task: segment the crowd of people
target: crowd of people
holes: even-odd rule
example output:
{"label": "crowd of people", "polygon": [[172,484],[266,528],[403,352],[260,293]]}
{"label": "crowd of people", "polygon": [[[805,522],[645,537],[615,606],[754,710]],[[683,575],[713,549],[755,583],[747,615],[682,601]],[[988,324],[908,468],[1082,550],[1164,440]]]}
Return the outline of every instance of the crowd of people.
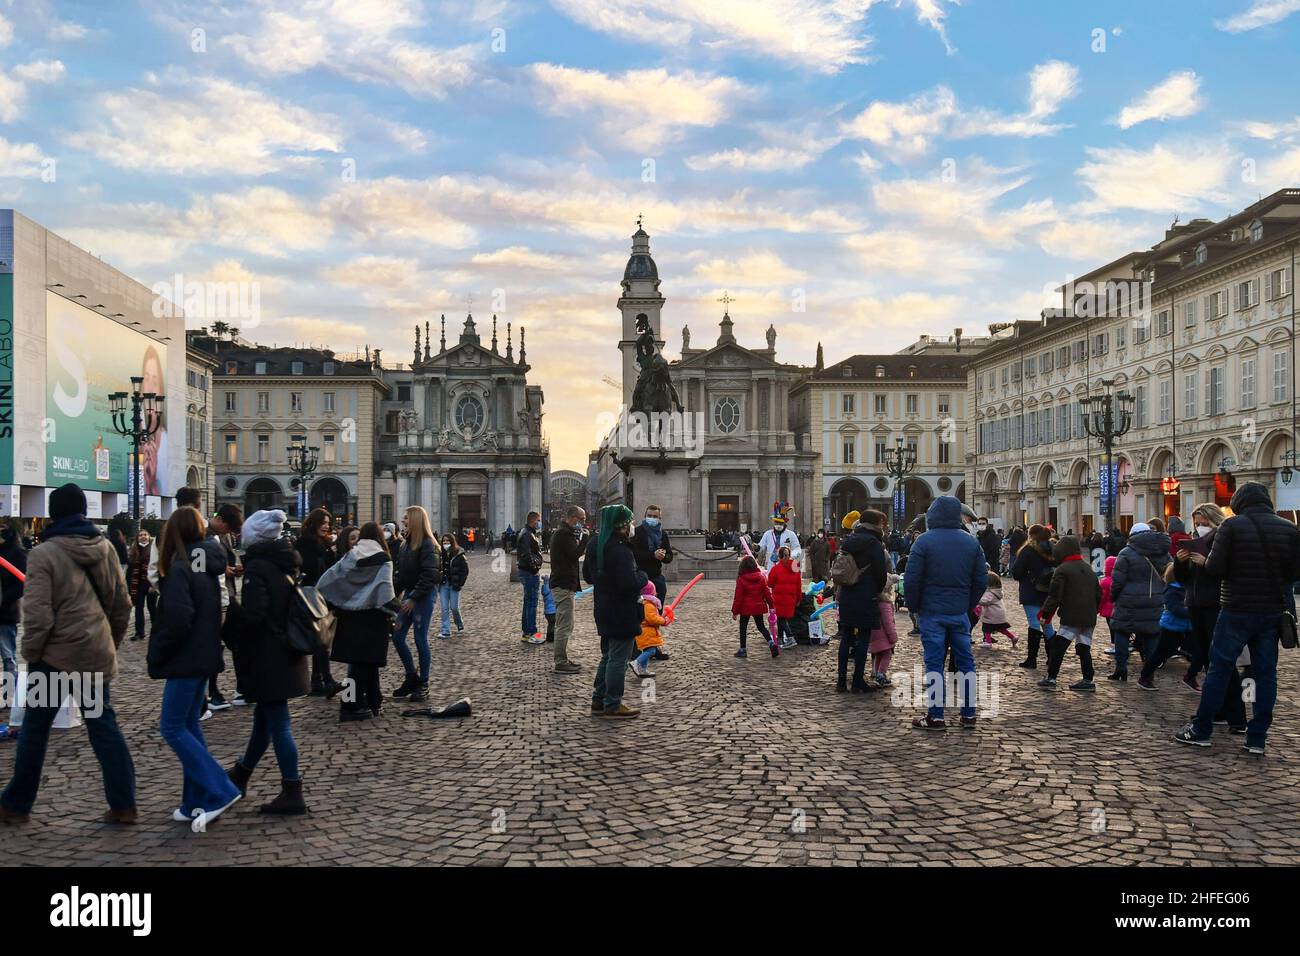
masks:
{"label": "crowd of people", "polygon": [[[29,676],[98,675],[103,685],[93,709],[78,701],[103,777],[109,823],[136,822],[134,766],[108,694],[121,645],[134,618],[133,640],[146,641],[147,676],[162,682],[159,731],[181,765],[180,799],[172,817],[200,831],[245,796],[267,750],[275,752],[279,793],[259,809],[266,814],[302,814],[307,808],[288,702],[302,696],[340,697],[339,722],[369,721],[383,710],[381,678],[391,643],[405,674],[389,697],[418,703],[428,699],[431,627],[441,602],[441,640],[466,631],[458,600],[470,572],[458,534],[436,534],[423,507],[407,507],[400,524],[335,527],[328,510],[312,510],[294,537],[281,510],[261,510],[247,517],[229,503],[205,518],[197,490],[183,489],[157,540],[142,530],[130,546],[88,521],[85,493],[72,483],[53,491],[40,544],[28,551],[14,528],[0,528],[0,648],[8,678],[22,658]],[[1173,739],[1207,747],[1216,724],[1245,737],[1246,750],[1262,755],[1276,697],[1279,646],[1295,646],[1294,582],[1300,579],[1300,530],[1274,511],[1265,486],[1249,482],[1238,489],[1228,510],[1206,503],[1193,509],[1191,534],[1178,518],[1150,520],[1100,540],[1103,567],[1094,569],[1089,541],[1036,524],[1003,537],[954,496],[940,497],[903,533],[876,509],[845,516],[841,534],[795,535],[779,502],[768,532],[741,544],[732,607],[741,659],[747,657],[751,624],[774,658],[806,637],[813,598],[833,601],[838,627],[837,692],[866,693],[890,686],[889,667],[897,645],[896,609],[906,608],[924,657],[928,697],[914,728],[946,730],[945,706],[959,706],[959,727],[976,728],[977,706],[972,630],[980,629],[986,648],[1002,637],[1019,646],[1004,606],[1004,575],[1014,580],[1028,626],[1023,669],[1038,671],[1040,650],[1047,668],[1037,687],[1053,692],[1072,645],[1081,672],[1071,691],[1095,692],[1093,648],[1099,618],[1107,623],[1114,663],[1107,679],[1127,684],[1133,651],[1142,659],[1136,687],[1150,692],[1168,658],[1181,652],[1190,662],[1181,684],[1200,698],[1195,716]],[[515,569],[522,588],[521,641],[553,645],[554,673],[572,676],[583,669],[569,654],[577,600],[589,594],[601,651],[591,689],[591,714],[616,721],[640,714],[624,700],[628,671],[638,680],[654,678],[653,661],[666,661],[675,607],[667,603],[665,570],[676,558],[659,506],[647,506],[638,524],[629,508],[611,504],[589,532],[585,509],[572,505],[549,535],[549,574],[537,511],[515,537]],[[60,699],[28,700],[17,742],[12,776],[0,795],[0,823],[22,823],[33,808]],[[206,743],[201,723],[219,710],[251,705],[251,729],[243,754],[223,768]],[[230,700],[221,692],[228,650],[235,674]],[[538,603],[548,623],[545,636],[538,630]]]}

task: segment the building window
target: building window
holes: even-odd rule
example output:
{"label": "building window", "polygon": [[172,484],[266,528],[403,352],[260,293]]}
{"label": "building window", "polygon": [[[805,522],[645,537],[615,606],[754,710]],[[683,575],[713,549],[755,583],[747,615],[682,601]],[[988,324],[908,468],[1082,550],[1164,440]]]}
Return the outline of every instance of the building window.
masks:
{"label": "building window", "polygon": [[1273,299],[1286,295],[1289,291],[1289,269],[1283,268],[1269,273],[1266,278],[1266,294],[1268,298]]}
{"label": "building window", "polygon": [[877,365],[875,368],[875,378],[885,378],[885,366],[881,365]]}
{"label": "building window", "polygon": [[874,458],[875,464],[885,464],[887,455],[887,441],[879,439],[875,441],[874,450]]}
{"label": "building window", "polygon": [[1204,243],[1202,243],[1195,249],[1195,261],[1196,265],[1204,265],[1208,260],[1208,249]]}
{"label": "building window", "polygon": [[1115,329],[1116,341],[1116,349],[1122,349],[1126,348],[1127,342],[1127,325],[1120,325]]}
{"label": "building window", "polygon": [[842,397],[842,411],[845,416],[850,416],[854,415],[855,397],[853,394],[844,394]]}
{"label": "building window", "polygon": [[336,453],[336,436],[332,434],[322,434],[322,447],[321,462],[327,464],[333,464],[337,462]]}
{"label": "building window", "polygon": [[1184,313],[1184,324],[1185,328],[1190,328],[1196,325],[1197,318],[1196,301],[1191,300],[1184,303],[1183,309]]}
{"label": "building window", "polygon": [[1158,416],[1159,424],[1166,424],[1170,422],[1171,418],[1171,382],[1168,380],[1161,380],[1158,385]]}
{"label": "building window", "polygon": [[1056,355],[1057,359],[1056,364],[1058,368],[1065,369],[1070,363],[1071,354],[1069,346],[1062,346],[1057,349]]}
{"label": "building window", "polygon": [[948,417],[951,413],[951,396],[948,394],[940,394],[937,398],[937,413],[939,417]]}
{"label": "building window", "polygon": [[875,413],[878,415],[883,415],[887,413],[887,396],[883,394],[874,395],[874,403]]}
{"label": "building window", "polygon": [[1040,373],[1045,374],[1053,370],[1054,366],[1054,354],[1049,351],[1039,356],[1039,369]]}
{"label": "building window", "polygon": [[304,363],[300,360],[296,360],[291,362],[291,373],[295,375],[303,375]]}
{"label": "building window", "polygon": [[908,394],[906,397],[906,414],[913,415],[918,413],[918,396],[915,394]]}
{"label": "building window", "polygon": [[326,414],[333,414],[335,411],[335,392],[323,392],[323,412]]}
{"label": "building window", "polygon": [[335,362],[331,361],[325,361],[323,364],[323,374],[328,375],[333,375],[335,372]]}
{"label": "building window", "polygon": [[1208,370],[1207,377],[1207,413],[1211,415],[1219,415],[1225,413],[1225,396],[1224,391],[1225,371],[1224,367],[1215,367]]}
{"label": "building window", "polygon": [[843,454],[842,463],[847,464],[855,464],[855,440],[850,438],[843,439],[842,448]]}
{"label": "building window", "polygon": [[1256,399],[1255,369],[1256,365],[1254,357],[1241,360],[1241,409],[1251,409],[1255,407]]}
{"label": "building window", "polygon": [[290,409],[291,413],[303,413],[303,392],[290,392]]}
{"label": "building window", "polygon": [[740,425],[741,413],[739,404],[735,398],[729,396],[721,399],[715,404],[714,413],[714,424],[719,431],[725,434],[729,434],[736,431]]}
{"label": "building window", "polygon": [[482,405],[476,396],[464,395],[458,401],[455,408],[454,418],[457,430],[464,434],[476,434],[482,427],[485,420],[485,413]]}
{"label": "building window", "polygon": [[230,375],[234,375],[238,374],[238,362],[234,360],[228,360],[225,365],[225,374]]}
{"label": "building window", "polygon": [[1184,374],[1184,420],[1194,419],[1197,413],[1197,403],[1196,399],[1197,377],[1196,373],[1192,372]]}
{"label": "building window", "polygon": [[381,495],[380,500],[381,522],[387,523],[393,520],[393,496],[389,495]]}
{"label": "building window", "polygon": [[1008,365],[1001,368],[1001,383],[1004,388],[1009,384],[1009,377],[1010,369]]}
{"label": "building window", "polygon": [[1249,227],[1250,238],[1252,242],[1258,242],[1262,240],[1264,235],[1264,228],[1261,220],[1254,220]]}
{"label": "building window", "polygon": [[399,384],[397,390],[397,400],[401,402],[410,402],[412,395],[411,384]]}
{"label": "building window", "polygon": [[1149,425],[1147,403],[1147,390],[1146,386],[1138,386],[1135,390],[1135,419],[1137,429],[1145,428]]}
{"label": "building window", "polygon": [[267,371],[267,363],[264,361],[257,361],[255,364],[255,374],[261,375],[265,375]]}
{"label": "building window", "polygon": [[1171,316],[1169,310],[1163,310],[1156,314],[1156,336],[1162,336],[1169,335],[1172,330]]}
{"label": "building window", "polygon": [[234,465],[238,464],[238,449],[237,436],[232,434],[228,434],[224,436],[225,452],[225,461],[227,465]]}
{"label": "building window", "polygon": [[853,370],[851,365],[845,364],[842,368],[842,377],[847,378],[853,378]]}
{"label": "building window", "polygon": [[1069,440],[1071,434],[1070,429],[1070,410],[1069,405],[1060,405],[1057,410],[1057,421],[1056,434],[1057,440],[1062,441]]}
{"label": "building window", "polygon": [[1272,360],[1272,401],[1276,403],[1286,401],[1289,395],[1289,358],[1287,350],[1273,351]]}
{"label": "building window", "polygon": [[226,392],[224,398],[224,402],[225,412],[234,413],[237,411],[237,393],[233,392]]}
{"label": "building window", "polygon": [[1228,311],[1226,291],[1221,290],[1213,293],[1206,297],[1206,319],[1225,317]]}
{"label": "building window", "polygon": [[257,463],[268,463],[270,460],[270,436],[265,434],[259,434],[257,437]]}
{"label": "building window", "polygon": [[1109,350],[1109,333],[1099,333],[1094,336],[1092,353],[1094,357],[1101,356],[1107,354]]}
{"label": "building window", "polygon": [[266,414],[270,412],[270,392],[261,391],[257,393],[257,408],[259,413]]}
{"label": "building window", "polygon": [[939,456],[939,464],[944,465],[951,464],[951,443],[945,442],[940,442],[938,446]]}
{"label": "building window", "polygon": [[917,439],[913,438],[907,440],[906,445],[911,455],[914,459],[918,459],[918,444]]}
{"label": "building window", "polygon": [[1237,283],[1234,288],[1234,297],[1236,308],[1239,311],[1251,308],[1259,303],[1259,279],[1253,279]]}

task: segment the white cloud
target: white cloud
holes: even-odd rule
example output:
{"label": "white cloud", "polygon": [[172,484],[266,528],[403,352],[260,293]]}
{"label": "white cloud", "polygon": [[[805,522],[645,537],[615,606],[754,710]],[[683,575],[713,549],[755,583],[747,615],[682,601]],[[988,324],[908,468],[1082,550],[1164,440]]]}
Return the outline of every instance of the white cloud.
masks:
{"label": "white cloud", "polygon": [[1079,217],[1059,220],[1036,231],[1034,235],[1042,249],[1050,255],[1069,261],[1086,263],[1089,268],[1114,259],[1125,253],[1152,246],[1153,233],[1142,225],[1120,223],[1113,220],[1090,220]]}
{"label": "white cloud", "polygon": [[59,81],[65,74],[64,64],[58,60],[40,60],[14,67],[14,75],[24,80],[41,83],[53,83]]}
{"label": "white cloud", "polygon": [[473,266],[493,269],[543,271],[551,275],[563,273],[572,269],[576,263],[573,258],[544,253],[521,245],[517,245],[473,255],[470,261]]}
{"label": "white cloud", "polygon": [[1051,199],[1029,201],[1009,209],[994,209],[1001,199],[1029,182],[1028,177],[1018,175],[1016,170],[997,169],[973,159],[954,168],[956,176],[951,182],[938,177],[923,179],[901,179],[877,183],[872,188],[872,197],[877,210],[890,216],[919,223],[926,233],[965,239],[1000,247],[1020,244],[1028,238],[1030,231],[1060,217]]}
{"label": "white cloud", "polygon": [[1199,96],[1200,80],[1193,70],[1172,73],[1137,99],[1123,108],[1115,121],[1121,129],[1128,129],[1143,122],[1154,119],[1163,121],[1172,118],[1188,117],[1198,112],[1204,104]]}
{"label": "white cloud", "polygon": [[1234,155],[1223,145],[1174,145],[1158,144],[1147,150],[1087,147],[1086,151],[1090,160],[1076,171],[1083,185],[1094,195],[1079,206],[1083,212],[1102,212],[1123,208],[1165,213],[1185,212],[1207,204],[1228,203],[1229,197],[1224,188],[1234,165]]}
{"label": "white cloud", "polygon": [[845,136],[870,142],[887,152],[905,157],[916,157],[928,151],[932,139],[940,135],[958,113],[955,94],[946,87],[940,86],[930,93],[919,95],[905,102],[874,101],[841,129]]}
{"label": "white cloud", "polygon": [[806,273],[787,265],[778,254],[769,250],[750,252],[735,259],[714,258],[699,264],[694,273],[694,278],[700,281],[717,284],[724,287],[735,288],[778,286],[798,281],[805,277]]}
{"label": "white cloud", "polygon": [[817,160],[829,149],[841,141],[837,138],[814,140],[793,146],[767,146],[747,150],[737,148],[689,157],[684,161],[689,169],[702,172],[723,169],[744,170],[754,172],[788,171],[801,169]]}
{"label": "white cloud", "polygon": [[1263,168],[1262,175],[1265,182],[1272,184],[1277,188],[1292,187],[1300,180],[1300,146],[1289,150],[1265,163]]}
{"label": "white cloud", "polygon": [[540,105],[552,114],[567,115],[595,110],[608,134],[633,148],[655,149],[679,138],[685,127],[712,127],[730,114],[730,100],[751,94],[746,86],[733,78],[685,71],[672,73],[662,68],[630,71],[618,75],[545,63],[536,63],[527,67],[527,73],[538,86]]}
{"label": "white cloud", "polygon": [[85,26],[71,21],[53,21],[47,31],[47,35],[50,40],[57,42],[62,42],[78,40],[85,38],[89,32]]}
{"label": "white cloud", "polygon": [[352,80],[396,86],[415,96],[439,99],[470,81],[481,44],[441,49],[403,39],[404,34],[426,24],[421,7],[415,0],[294,0],[278,8],[266,8],[255,21],[222,38],[220,42],[257,71],[271,75],[292,75],[319,68],[332,71]]}
{"label": "white cloud", "polygon": [[325,248],[334,229],[331,219],[326,210],[277,188],[260,186],[240,192],[197,197],[184,216],[184,226],[207,242],[273,257],[283,258],[295,252]]}
{"label": "white cloud", "polygon": [[847,250],[857,255],[866,274],[880,276],[924,277],[927,282],[937,286],[953,286],[965,284],[981,273],[993,268],[993,260],[970,244],[932,235],[923,231],[903,228],[889,228],[860,233],[845,238],[844,245]]}
{"label": "white cloud", "polygon": [[1078,68],[1062,61],[1050,61],[1034,67],[1030,74],[1029,116],[1040,118],[1053,115],[1064,101],[1073,97],[1078,91]]}
{"label": "white cloud", "polygon": [[1243,32],[1280,22],[1300,10],[1300,0],[1255,0],[1248,9],[1224,20],[1215,21],[1218,29],[1233,33]]}
{"label": "white cloud", "polygon": [[0,47],[6,47],[12,42],[14,35],[14,31],[12,23],[2,14],[0,14]]}
{"label": "white cloud", "polygon": [[26,177],[39,175],[44,154],[35,143],[13,143],[0,136],[0,177]]}
{"label": "white cloud", "polygon": [[258,175],[285,168],[312,152],[338,153],[342,147],[342,134],[335,120],[274,99],[257,90],[220,79],[189,80],[164,90],[135,89],[102,94],[96,101],[96,113],[100,115],[99,127],[68,134],[64,140],[67,145],[96,152],[108,163],[124,168],[193,175],[217,174]]}
{"label": "white cloud", "polygon": [[0,121],[12,122],[20,116],[26,103],[28,83],[54,83],[61,79],[65,72],[62,62],[57,60],[41,60],[16,66],[10,75],[0,71]]}

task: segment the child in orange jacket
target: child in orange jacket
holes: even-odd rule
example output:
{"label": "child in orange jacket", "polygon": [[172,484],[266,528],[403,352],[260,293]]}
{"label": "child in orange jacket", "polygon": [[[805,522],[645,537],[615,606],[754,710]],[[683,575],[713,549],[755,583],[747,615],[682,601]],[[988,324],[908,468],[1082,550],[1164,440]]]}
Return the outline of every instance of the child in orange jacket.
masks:
{"label": "child in orange jacket", "polygon": [[644,587],[639,598],[643,608],[643,621],[641,631],[636,640],[637,648],[641,653],[629,663],[629,667],[639,679],[652,678],[656,675],[648,670],[648,663],[665,644],[659,629],[668,625],[669,621],[662,615],[662,604],[658,597],[654,582],[650,581]]}

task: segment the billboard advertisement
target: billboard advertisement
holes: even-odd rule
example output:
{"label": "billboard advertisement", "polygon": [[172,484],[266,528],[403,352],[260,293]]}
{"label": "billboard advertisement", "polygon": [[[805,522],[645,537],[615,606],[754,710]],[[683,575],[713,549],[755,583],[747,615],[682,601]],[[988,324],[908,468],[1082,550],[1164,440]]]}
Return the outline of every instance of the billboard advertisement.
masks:
{"label": "billboard advertisement", "polygon": [[[47,368],[46,419],[42,433],[46,451],[47,483],[51,487],[73,481],[88,491],[127,493],[131,443],[113,429],[109,393],[131,391],[131,376],[144,376],[141,391],[165,394],[166,347],[82,305],[47,290],[46,296]],[[167,449],[166,420],[160,429],[141,446],[142,471],[141,480],[146,495],[161,495]],[[156,404],[161,414],[165,403]]]}
{"label": "billboard advertisement", "polygon": [[0,273],[0,485],[10,485],[14,479],[14,460],[15,396],[13,359],[14,353],[13,273]]}

